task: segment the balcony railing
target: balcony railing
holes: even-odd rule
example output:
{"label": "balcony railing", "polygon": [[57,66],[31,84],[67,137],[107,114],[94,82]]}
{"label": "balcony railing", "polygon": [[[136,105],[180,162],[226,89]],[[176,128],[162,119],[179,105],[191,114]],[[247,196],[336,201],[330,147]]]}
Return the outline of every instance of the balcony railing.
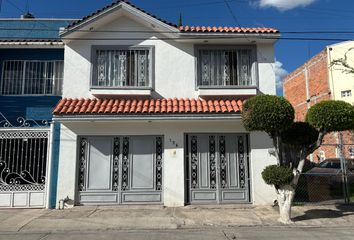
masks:
{"label": "balcony railing", "polygon": [[61,95],[61,88],[63,77],[63,67],[64,65],[62,60],[45,61],[29,60],[7,60],[3,61],[0,91],[1,95]]}

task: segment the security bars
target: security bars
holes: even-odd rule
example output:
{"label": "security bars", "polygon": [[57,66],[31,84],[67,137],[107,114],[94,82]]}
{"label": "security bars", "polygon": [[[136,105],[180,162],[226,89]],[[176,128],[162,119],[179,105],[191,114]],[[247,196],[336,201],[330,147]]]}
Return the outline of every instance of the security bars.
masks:
{"label": "security bars", "polygon": [[92,87],[104,87],[108,88],[131,87],[150,87],[149,71],[150,63],[149,58],[150,51],[146,49],[140,50],[97,50],[96,55],[96,74],[93,78],[92,83]]}
{"label": "security bars", "polygon": [[4,95],[61,95],[61,85],[63,77],[63,61],[37,61],[29,60],[31,61],[23,60],[7,60],[3,61],[1,82],[1,94]]}

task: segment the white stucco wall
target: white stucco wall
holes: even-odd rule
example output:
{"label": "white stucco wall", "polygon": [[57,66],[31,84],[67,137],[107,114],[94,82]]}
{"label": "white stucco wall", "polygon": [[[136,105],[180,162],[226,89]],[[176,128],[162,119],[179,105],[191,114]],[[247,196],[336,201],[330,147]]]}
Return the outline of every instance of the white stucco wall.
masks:
{"label": "white stucco wall", "polygon": [[251,198],[255,205],[268,205],[273,204],[273,202],[276,198],[275,191],[274,187],[266,184],[265,183],[261,176],[261,173],[266,166],[274,164],[277,164],[276,158],[269,154],[269,149],[274,149],[273,143],[267,134],[263,132],[250,132],[250,150],[251,148],[250,157],[250,165],[251,173],[250,171],[251,185],[251,190],[252,194]]}
{"label": "white stucco wall", "polygon": [[[79,98],[84,97],[94,97],[90,92],[90,82],[92,73],[91,58],[91,49],[94,44],[100,46],[105,45],[118,46],[116,45],[154,46],[155,55],[154,64],[155,80],[154,78],[155,86],[153,96],[166,98],[173,97],[183,97],[196,98],[199,96],[195,86],[196,72],[195,65],[194,48],[195,44],[207,44],[200,40],[185,42],[177,42],[174,40],[160,40],[167,36],[156,33],[150,33],[153,29],[145,26],[133,19],[124,15],[96,30],[125,31],[144,31],[139,33],[125,32],[98,32],[87,33],[80,38],[88,38],[92,39],[103,38],[137,38],[142,40],[74,40],[67,43],[65,47],[65,61],[63,91],[63,97]],[[274,71],[271,65],[274,61],[273,44],[257,44],[257,59],[259,63],[258,71],[260,92],[270,94],[275,94],[275,78]],[[247,39],[242,40],[238,39],[237,44],[250,45]],[[230,45],[230,38],[223,43],[218,40],[218,44]]]}
{"label": "white stucco wall", "polygon": [[259,89],[261,93],[266,94],[276,95],[276,85],[274,69],[274,63],[275,59],[274,54],[274,49],[273,45],[269,44],[259,44],[257,45],[257,49],[258,69]]}
{"label": "white stucco wall", "polygon": [[[77,189],[77,181],[76,181],[78,170],[77,161],[77,136],[86,135],[164,135],[163,184],[163,200],[165,206],[183,206],[185,201],[184,170],[184,133],[245,133],[240,121],[232,121],[189,121],[169,122],[163,121],[158,122],[154,121],[150,122],[143,121],[137,122],[84,122],[68,123],[62,124],[61,137],[61,151],[59,163],[59,174],[58,179],[57,200],[67,197],[74,200]],[[267,186],[263,181],[261,177],[261,172],[267,164],[275,164],[275,159],[269,155],[268,150],[272,145],[270,139],[264,133],[250,133],[250,167],[251,189],[251,199],[252,203],[259,205],[272,203],[275,197],[274,192],[271,187]]]}

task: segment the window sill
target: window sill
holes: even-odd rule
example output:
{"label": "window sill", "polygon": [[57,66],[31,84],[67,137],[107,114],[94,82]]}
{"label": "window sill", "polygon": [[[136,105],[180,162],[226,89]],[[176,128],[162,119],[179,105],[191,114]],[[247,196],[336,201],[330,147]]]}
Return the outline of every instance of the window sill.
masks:
{"label": "window sill", "polygon": [[210,87],[206,88],[199,88],[198,91],[198,95],[201,96],[225,96],[238,95],[236,96],[245,95],[257,95],[258,90],[254,87],[230,88],[222,88],[218,87],[214,88],[208,88]]}
{"label": "window sill", "polygon": [[152,89],[150,88],[145,88],[141,89],[135,88],[128,88],[124,89],[120,88],[121,89],[116,89],[98,88],[100,89],[95,88],[91,88],[90,91],[92,95],[97,96],[108,96],[106,95],[115,96],[127,96],[131,95],[138,96],[150,96],[152,92]]}

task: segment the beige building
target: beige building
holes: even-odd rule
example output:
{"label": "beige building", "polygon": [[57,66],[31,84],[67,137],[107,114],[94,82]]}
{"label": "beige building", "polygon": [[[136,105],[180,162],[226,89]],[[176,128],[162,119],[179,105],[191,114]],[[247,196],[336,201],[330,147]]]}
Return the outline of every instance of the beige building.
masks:
{"label": "beige building", "polygon": [[[354,105],[354,97],[353,93],[354,89],[354,41],[348,41],[346,42],[342,42],[337,44],[331,45],[327,47],[328,57],[329,71],[328,76],[329,84],[332,95],[332,99],[337,100],[342,100]],[[348,64],[348,66],[345,65]]]}

